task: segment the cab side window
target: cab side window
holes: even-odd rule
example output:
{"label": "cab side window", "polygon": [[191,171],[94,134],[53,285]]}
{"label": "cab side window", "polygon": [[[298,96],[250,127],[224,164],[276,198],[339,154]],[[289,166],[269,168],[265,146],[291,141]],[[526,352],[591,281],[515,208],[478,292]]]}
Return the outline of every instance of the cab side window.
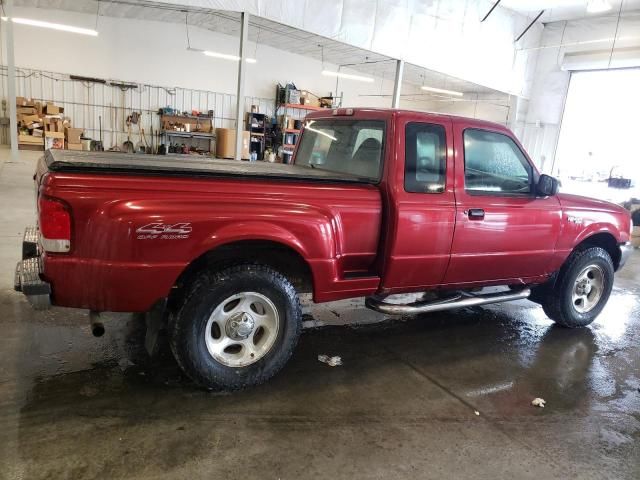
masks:
{"label": "cab side window", "polygon": [[527,195],[531,193],[532,187],[533,170],[523,153],[513,140],[507,135],[482,130],[468,129],[464,131],[465,181],[465,190],[471,194],[488,195]]}
{"label": "cab side window", "polygon": [[446,178],[446,139],[444,127],[440,125],[421,123],[408,123],[405,132],[405,174],[404,183],[405,191],[416,193],[440,193],[445,190]]}

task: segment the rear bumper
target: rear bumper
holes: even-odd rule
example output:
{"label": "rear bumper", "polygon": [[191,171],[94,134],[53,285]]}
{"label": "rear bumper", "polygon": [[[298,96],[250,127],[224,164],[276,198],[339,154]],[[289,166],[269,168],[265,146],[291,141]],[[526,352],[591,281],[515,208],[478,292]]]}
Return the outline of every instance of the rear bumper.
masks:
{"label": "rear bumper", "polygon": [[618,270],[620,270],[625,264],[630,256],[633,249],[631,242],[627,242],[623,244],[620,244],[619,247],[621,252],[620,261],[618,266]]}
{"label": "rear bumper", "polygon": [[42,279],[43,265],[38,246],[38,231],[36,227],[28,227],[25,231],[22,247],[22,255],[23,259],[17,263],[14,280],[14,286],[15,290],[24,294],[34,309],[40,310],[49,308],[51,305],[51,285]]}

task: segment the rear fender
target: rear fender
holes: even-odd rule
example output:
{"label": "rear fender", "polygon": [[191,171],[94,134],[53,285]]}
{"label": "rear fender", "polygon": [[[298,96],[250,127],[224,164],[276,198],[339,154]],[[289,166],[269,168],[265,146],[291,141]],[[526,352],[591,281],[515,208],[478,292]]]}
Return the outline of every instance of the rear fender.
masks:
{"label": "rear fender", "polygon": [[[304,259],[313,258],[309,255],[319,256],[329,255],[323,258],[331,258],[335,254],[335,250],[330,242],[326,241],[323,245],[307,245],[296,235],[281,226],[270,222],[256,221],[244,221],[225,225],[216,230],[196,247],[196,254],[194,258],[198,257],[209,251],[224,245],[236,242],[248,240],[257,240],[268,241],[281,244],[291,248],[301,255]],[[321,247],[319,252],[317,247]]]}

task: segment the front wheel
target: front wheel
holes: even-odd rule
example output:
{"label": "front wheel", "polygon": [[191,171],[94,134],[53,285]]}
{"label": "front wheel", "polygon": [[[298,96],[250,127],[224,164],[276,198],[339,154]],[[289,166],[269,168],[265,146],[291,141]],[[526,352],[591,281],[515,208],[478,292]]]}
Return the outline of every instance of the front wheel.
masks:
{"label": "front wheel", "polygon": [[170,343],[177,362],[189,377],[202,387],[234,390],[262,383],[277,373],[290,357],[299,337],[301,328],[301,308],[294,288],[286,278],[270,268],[262,265],[246,264],[225,269],[214,273],[204,272],[194,281],[177,313],[170,323]]}
{"label": "front wheel", "polygon": [[548,317],[560,325],[573,328],[586,326],[593,322],[603,309],[611,293],[614,277],[614,267],[610,256],[604,249],[597,247],[591,247],[586,249],[573,252],[561,270],[559,274],[554,287],[546,289],[539,301]]}

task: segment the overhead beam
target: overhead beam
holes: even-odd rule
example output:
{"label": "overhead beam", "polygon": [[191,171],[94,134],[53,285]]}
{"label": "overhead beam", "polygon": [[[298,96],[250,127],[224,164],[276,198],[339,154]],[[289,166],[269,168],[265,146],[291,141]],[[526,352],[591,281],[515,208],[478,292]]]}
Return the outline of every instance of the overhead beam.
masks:
{"label": "overhead beam", "polygon": [[[7,100],[9,104],[9,120],[11,155],[11,161],[18,161],[18,136],[17,117],[16,94],[16,78],[14,48],[13,21],[4,22],[5,28],[5,38],[7,58]],[[13,0],[4,0],[3,5],[4,9],[4,13],[8,18],[13,18]]]}
{"label": "overhead beam", "polygon": [[395,77],[393,94],[392,101],[392,108],[399,108],[400,104],[401,89],[403,77],[404,64],[404,60],[396,60],[396,66]]}
{"label": "overhead beam", "polygon": [[500,4],[501,0],[497,0],[486,14],[482,19],[481,22],[484,22],[492,13],[496,7]]}
{"label": "overhead beam", "polygon": [[538,20],[543,14],[544,14],[545,10],[542,10],[533,20],[524,30],[515,40],[514,43],[517,43],[529,30]]}
{"label": "overhead beam", "polygon": [[238,58],[239,57],[238,65],[236,114],[236,135],[235,160],[242,160],[242,154],[244,113],[245,89],[246,47],[248,32],[249,13],[245,12],[241,12],[241,18],[240,37]]}

